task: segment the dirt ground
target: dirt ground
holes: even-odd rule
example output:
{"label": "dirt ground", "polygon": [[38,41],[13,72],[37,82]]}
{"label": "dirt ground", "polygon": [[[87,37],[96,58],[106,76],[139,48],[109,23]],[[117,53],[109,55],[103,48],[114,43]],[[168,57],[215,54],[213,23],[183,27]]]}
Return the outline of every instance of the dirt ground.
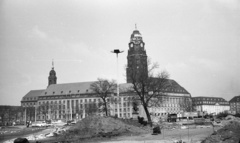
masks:
{"label": "dirt ground", "polygon": [[[197,128],[195,129],[184,129],[166,130],[162,130],[162,134],[156,135],[147,134],[143,134],[139,136],[130,136],[132,135],[127,136],[123,136],[114,138],[108,141],[104,141],[100,143],[173,143],[174,141],[181,140],[187,143],[189,142],[194,143],[200,142],[209,136],[213,133],[213,128]],[[217,129],[216,127],[215,129]]]}
{"label": "dirt ground", "polygon": [[[5,129],[1,129],[0,131],[1,135],[0,133],[0,142],[3,143],[12,143],[15,139],[19,137],[23,137],[32,136],[40,134],[45,134],[51,132],[52,132],[53,128],[27,128],[24,126],[16,126],[14,127],[9,127]],[[4,131],[4,134],[1,133],[3,133]]]}
{"label": "dirt ground", "polygon": [[[137,121],[129,120],[116,119],[108,117],[90,117],[92,118],[87,118],[76,124],[68,127],[67,132],[65,132],[63,136],[58,136],[49,138],[39,139],[43,143],[50,143],[58,141],[69,139],[74,142],[101,143],[160,143],[173,143],[180,140],[184,141],[186,143],[199,143],[211,135],[215,130],[219,130],[222,126],[215,127],[207,125],[194,125],[190,124],[186,125],[186,123],[182,125],[174,123],[166,123],[162,124],[164,128],[160,131],[163,133],[156,135],[152,135],[152,131],[151,127],[145,127],[139,124]],[[56,128],[50,128],[33,134],[45,134],[49,132],[53,132]],[[88,138],[81,138],[86,136]]]}
{"label": "dirt ground", "polygon": [[[213,133],[213,128],[198,128],[194,129],[182,129],[166,130],[162,130],[162,134],[156,135],[151,135],[149,132],[148,134],[134,135],[128,134],[130,135],[125,135],[111,138],[107,138],[97,139],[91,141],[91,140],[86,141],[86,142],[90,142],[107,143],[160,143],[172,143],[177,140],[181,140],[180,139],[186,142],[188,142],[192,141],[192,143],[195,143],[203,140],[211,134]],[[46,129],[45,131],[38,132],[41,133],[46,132],[46,131],[50,129]]]}

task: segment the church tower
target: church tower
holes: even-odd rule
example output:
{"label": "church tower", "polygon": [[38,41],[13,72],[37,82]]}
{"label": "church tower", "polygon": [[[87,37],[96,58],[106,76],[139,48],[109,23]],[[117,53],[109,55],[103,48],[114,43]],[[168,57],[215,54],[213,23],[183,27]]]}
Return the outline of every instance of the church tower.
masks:
{"label": "church tower", "polygon": [[54,64],[52,60],[52,69],[49,73],[48,82],[48,86],[52,84],[56,84],[57,83],[57,79],[55,70],[54,69]]}
{"label": "church tower", "polygon": [[127,79],[127,83],[132,83],[133,80],[139,79],[139,76],[143,77],[147,77],[148,75],[147,55],[146,52],[145,48],[145,44],[143,41],[141,33],[138,31],[136,27],[134,28],[136,28],[131,35],[129,45],[129,47],[127,59],[127,67],[126,71]]}

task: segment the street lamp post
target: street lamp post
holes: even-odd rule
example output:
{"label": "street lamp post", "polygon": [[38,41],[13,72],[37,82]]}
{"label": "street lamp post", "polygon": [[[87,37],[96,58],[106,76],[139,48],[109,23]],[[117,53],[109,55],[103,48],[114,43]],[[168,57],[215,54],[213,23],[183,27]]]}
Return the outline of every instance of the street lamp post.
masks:
{"label": "street lamp post", "polygon": [[24,112],[25,116],[25,126],[27,122],[27,107],[25,107],[25,114]]}
{"label": "street lamp post", "polygon": [[37,105],[34,105],[35,109],[35,121],[36,123],[37,112],[36,114],[37,110]]}
{"label": "street lamp post", "polygon": [[[118,77],[118,54],[122,53],[125,51],[121,51],[118,49],[113,49],[115,50],[110,52],[117,54],[116,55],[117,59],[117,100],[118,102],[119,100],[119,90]],[[119,104],[117,101],[117,103],[117,114],[119,118]]]}

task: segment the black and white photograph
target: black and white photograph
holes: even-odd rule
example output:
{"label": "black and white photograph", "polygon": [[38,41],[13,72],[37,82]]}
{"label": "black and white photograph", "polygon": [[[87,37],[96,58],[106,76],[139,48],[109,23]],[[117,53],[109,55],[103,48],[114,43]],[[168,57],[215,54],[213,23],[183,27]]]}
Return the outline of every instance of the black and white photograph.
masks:
{"label": "black and white photograph", "polygon": [[240,143],[240,4],[240,0],[0,0],[0,142],[5,143],[218,143]]}

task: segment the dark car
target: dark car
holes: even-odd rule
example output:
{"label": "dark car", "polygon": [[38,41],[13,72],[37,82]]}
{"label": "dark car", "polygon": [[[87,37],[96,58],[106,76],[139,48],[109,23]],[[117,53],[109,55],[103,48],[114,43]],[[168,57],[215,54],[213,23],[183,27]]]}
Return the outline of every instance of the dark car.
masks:
{"label": "dark car", "polygon": [[176,122],[177,120],[177,114],[169,114],[167,120],[169,122]]}

